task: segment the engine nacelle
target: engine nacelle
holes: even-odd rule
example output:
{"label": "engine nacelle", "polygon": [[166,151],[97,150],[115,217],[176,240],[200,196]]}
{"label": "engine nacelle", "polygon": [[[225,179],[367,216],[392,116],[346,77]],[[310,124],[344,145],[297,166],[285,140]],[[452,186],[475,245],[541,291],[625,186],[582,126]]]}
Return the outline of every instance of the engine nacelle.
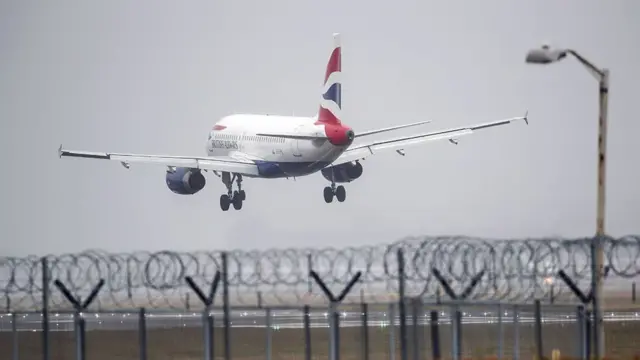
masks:
{"label": "engine nacelle", "polygon": [[166,183],[169,189],[176,194],[185,195],[192,195],[203,189],[206,183],[206,180],[200,169],[178,167],[167,170],[166,177]]}
{"label": "engine nacelle", "polygon": [[363,166],[358,162],[353,163],[351,162],[330,167],[320,170],[324,178],[330,181],[334,181],[337,183],[341,183],[350,182],[358,178],[362,175],[363,171]]}

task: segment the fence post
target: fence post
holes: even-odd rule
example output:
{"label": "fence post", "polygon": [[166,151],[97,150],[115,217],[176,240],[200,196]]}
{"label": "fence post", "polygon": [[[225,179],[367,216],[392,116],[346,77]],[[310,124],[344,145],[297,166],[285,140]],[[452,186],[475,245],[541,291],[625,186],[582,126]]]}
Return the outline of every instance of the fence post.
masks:
{"label": "fence post", "polygon": [[398,280],[399,284],[398,289],[399,295],[399,299],[398,303],[399,307],[399,314],[400,336],[400,344],[401,360],[408,360],[407,347],[406,320],[405,285],[405,265],[404,254],[402,248],[397,249],[398,275]]}
{"label": "fence post", "polygon": [[537,360],[543,360],[543,347],[541,321],[542,316],[541,311],[541,301],[537,298],[534,303],[534,310],[535,328],[534,332],[536,348],[536,354]]}
{"label": "fence post", "polygon": [[432,273],[440,283],[447,294],[455,303],[452,307],[451,313],[452,335],[452,354],[454,360],[460,360],[462,356],[462,315],[459,309],[459,302],[466,300],[471,294],[481,279],[484,275],[485,271],[484,269],[474,276],[469,284],[460,295],[455,294],[449,283],[435,267],[432,269]]}
{"label": "fence post", "polygon": [[13,339],[12,359],[15,360],[19,360],[19,341],[18,337],[17,320],[18,319],[17,315],[14,311],[11,315],[12,341]]}
{"label": "fence post", "polygon": [[192,277],[188,276],[185,277],[185,281],[198,297],[204,305],[204,309],[202,314],[203,318],[203,325],[204,329],[203,333],[204,341],[204,356],[205,360],[213,360],[214,354],[214,319],[211,313],[212,307],[220,280],[221,275],[219,270],[216,273],[212,282],[208,296],[205,296],[203,291],[201,289],[194,281]]}
{"label": "fence post", "polygon": [[578,331],[578,340],[579,338],[577,349],[577,358],[586,360],[585,355],[586,355],[585,346],[586,341],[585,340],[585,334],[586,336],[585,327],[585,312],[584,305],[578,305],[577,308],[576,316]]}
{"label": "fence post", "polygon": [[223,311],[224,333],[224,337],[225,341],[224,346],[224,356],[225,360],[231,360],[231,347],[230,328],[231,330],[230,321],[230,312],[229,295],[228,262],[228,255],[226,251],[221,254],[222,259],[223,291]]}
{"label": "fence post", "polygon": [[266,335],[266,360],[271,360],[272,356],[272,324],[271,322],[272,318],[271,313],[271,309],[266,307],[265,311]]}
{"label": "fence post", "polygon": [[585,358],[587,359],[591,359],[592,341],[591,333],[592,331],[592,312],[589,310],[585,310]]}
{"label": "fence post", "polygon": [[389,360],[396,360],[396,354],[397,348],[395,338],[395,324],[396,324],[395,320],[396,314],[395,303],[390,303],[389,306]]}
{"label": "fence post", "polygon": [[54,283],[54,284],[62,293],[65,297],[73,306],[75,310],[74,317],[74,321],[76,333],[76,356],[77,360],[84,360],[86,356],[85,336],[86,326],[85,320],[82,312],[88,308],[94,300],[105,283],[104,279],[100,279],[97,285],[92,290],[84,302],[79,298],[74,297],[65,285],[57,278]]}
{"label": "fence post", "polygon": [[330,360],[339,360],[340,356],[340,324],[339,313],[337,307],[344,299],[349,292],[361,277],[362,273],[359,270],[337,297],[331,292],[316,272],[311,270],[310,275],[322,290],[330,302],[330,315],[333,321],[330,328],[331,336],[330,344],[331,350]]}
{"label": "fence post", "polygon": [[453,317],[455,325],[453,328],[456,347],[454,359],[461,360],[462,358],[462,313],[459,309],[459,305],[455,305],[455,310],[453,313]]}
{"label": "fence post", "polygon": [[418,360],[423,359],[426,355],[426,349],[425,332],[425,328],[428,324],[426,318],[425,307],[422,298],[416,298],[419,309],[418,324],[420,324],[418,330],[419,348],[418,346],[419,355]]}
{"label": "fence post", "polygon": [[49,303],[49,293],[50,291],[49,286],[50,282],[49,273],[48,261],[47,257],[41,257],[42,277],[42,334],[43,360],[50,360],[49,331],[49,317],[48,313]]}
{"label": "fence post", "polygon": [[368,314],[368,304],[362,301],[361,308],[362,334],[362,360],[369,360],[369,349]]}
{"label": "fence post", "polygon": [[515,304],[513,307],[513,324],[514,330],[513,328],[514,336],[514,348],[513,352],[514,360],[518,360],[519,358],[519,307]]}
{"label": "fence post", "polygon": [[433,360],[440,360],[441,358],[440,340],[439,333],[439,328],[438,311],[432,310],[430,313],[431,340],[432,346],[432,352]]}
{"label": "fence post", "polygon": [[[558,275],[566,284],[583,305],[584,307],[590,303],[595,304],[595,300],[593,288],[592,286],[588,294],[586,294],[578,288],[577,284],[562,270],[559,270]],[[598,348],[598,335],[596,329],[591,329],[592,326],[596,326],[595,321],[599,321],[596,317],[592,322],[591,315],[597,316],[597,314],[591,311],[585,311],[585,326],[587,327],[585,336],[587,336],[586,343],[586,358],[590,360],[591,346],[593,342],[596,351]],[[605,266],[603,275],[605,278],[610,270],[610,266]],[[594,339],[591,339],[592,335]]]}
{"label": "fence post", "polygon": [[499,334],[498,343],[498,359],[501,360],[503,359],[503,346],[504,332],[503,313],[503,309],[501,304],[498,304],[497,309],[498,307],[498,330]]}
{"label": "fence post", "polygon": [[146,311],[144,307],[139,309],[139,321],[138,325],[139,339],[139,352],[140,360],[147,360],[147,339],[146,316]]}
{"label": "fence post", "polygon": [[304,310],[304,327],[305,349],[305,360],[311,360],[312,351],[311,344],[310,320],[310,309],[309,305],[305,305],[303,310]]}
{"label": "fence post", "polygon": [[419,360],[421,355],[420,350],[420,342],[421,338],[419,330],[420,329],[419,324],[420,313],[421,305],[421,300],[417,297],[412,300],[412,354],[413,360]]}

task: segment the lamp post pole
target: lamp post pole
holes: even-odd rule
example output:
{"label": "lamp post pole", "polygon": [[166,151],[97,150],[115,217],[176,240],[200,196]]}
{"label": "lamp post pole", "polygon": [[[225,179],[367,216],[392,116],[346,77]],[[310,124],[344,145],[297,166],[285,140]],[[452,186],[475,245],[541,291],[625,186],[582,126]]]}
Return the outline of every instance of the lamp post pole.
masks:
{"label": "lamp post pole", "polygon": [[593,336],[594,352],[598,359],[603,359],[605,350],[605,338],[602,311],[602,299],[604,272],[605,211],[606,195],[606,163],[608,108],[609,69],[600,69],[576,51],[569,49],[561,49],[551,50],[547,45],[541,48],[529,51],[526,58],[526,63],[541,64],[546,64],[558,62],[568,55],[574,56],[599,82],[599,108],[598,131],[597,205],[596,216],[596,233],[591,244],[591,287],[593,291],[592,302],[592,309],[594,317],[594,327]]}
{"label": "lamp post pole", "polygon": [[597,196],[597,223],[595,243],[591,252],[595,252],[595,261],[592,261],[592,289],[594,289],[594,295],[592,299],[593,311],[595,319],[594,339],[595,353],[600,360],[604,357],[605,349],[605,338],[602,311],[602,298],[604,274],[604,249],[605,231],[606,165],[606,149],[608,114],[608,99],[609,69],[602,69],[602,75],[599,80],[599,119],[598,142],[598,173]]}

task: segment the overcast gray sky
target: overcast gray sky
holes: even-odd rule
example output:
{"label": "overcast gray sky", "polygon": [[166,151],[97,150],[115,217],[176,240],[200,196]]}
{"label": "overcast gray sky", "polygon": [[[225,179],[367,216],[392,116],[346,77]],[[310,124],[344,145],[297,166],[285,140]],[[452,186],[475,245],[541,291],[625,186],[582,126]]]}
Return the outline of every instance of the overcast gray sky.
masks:
{"label": "overcast gray sky", "polygon": [[[8,1],[0,3],[0,104],[2,160],[5,168],[0,189],[2,204],[0,254],[13,255],[75,252],[92,247],[114,251],[172,249],[176,250],[360,245],[394,241],[407,235],[461,234],[503,238],[592,235],[595,230],[597,112],[597,82],[573,59],[544,68],[524,64],[526,50],[544,43],[575,48],[599,65],[611,68],[607,219],[607,230],[611,235],[640,234],[640,197],[637,138],[640,131],[636,85],[640,80],[640,1],[485,1],[481,2],[373,1],[120,1]],[[213,175],[204,190],[193,196],[179,196],[167,190],[162,166],[134,165],[127,171],[117,162],[57,158],[59,143],[71,149],[203,156],[207,132],[220,117],[235,112],[313,115],[317,111],[320,89],[334,31],[343,33],[343,120],[357,131],[430,119],[434,122],[419,130],[432,130],[522,115],[528,108],[531,124],[518,123],[462,137],[458,147],[442,141],[411,148],[403,158],[394,152],[376,155],[364,162],[364,176],[347,186],[347,202],[326,205],[321,192],[327,181],[319,174],[293,180],[246,180],[247,200],[242,211],[221,212],[218,202],[225,186]]]}

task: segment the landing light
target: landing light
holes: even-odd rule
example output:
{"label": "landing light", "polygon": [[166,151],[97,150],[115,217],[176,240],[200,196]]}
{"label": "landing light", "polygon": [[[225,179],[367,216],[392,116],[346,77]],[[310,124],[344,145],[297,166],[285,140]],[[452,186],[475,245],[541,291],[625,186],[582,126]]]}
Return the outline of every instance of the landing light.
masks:
{"label": "landing light", "polygon": [[538,49],[531,49],[526,55],[525,62],[532,64],[548,64],[556,62],[561,60],[567,56],[568,50],[566,49],[553,49],[548,45],[544,45]]}

